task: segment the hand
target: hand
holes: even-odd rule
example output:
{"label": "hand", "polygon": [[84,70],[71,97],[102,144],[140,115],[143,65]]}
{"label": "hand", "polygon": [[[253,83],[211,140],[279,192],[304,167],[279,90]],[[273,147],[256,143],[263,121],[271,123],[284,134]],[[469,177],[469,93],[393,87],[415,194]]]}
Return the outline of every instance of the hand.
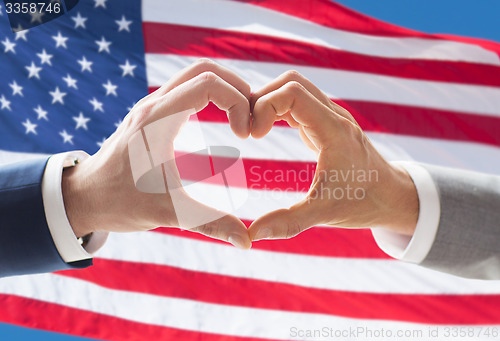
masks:
{"label": "hand", "polygon": [[[106,141],[98,152],[77,166],[64,170],[62,189],[67,214],[77,238],[95,231],[126,232],[152,229],[161,226],[185,227],[179,225],[172,201],[169,193],[159,194],[144,193],[137,190],[134,182],[129,155],[128,144],[131,137],[149,124],[165,117],[193,108],[198,112],[212,102],[221,109],[227,111],[231,128],[236,135],[246,139],[250,133],[250,111],[249,107],[250,87],[234,73],[208,60],[200,60],[177,74],[165,85],[136,104],[113,135]],[[201,204],[182,192],[183,203],[187,205],[198,215],[202,214],[224,216],[220,219],[198,226],[189,226],[190,230],[229,242],[240,248],[249,249],[251,244],[246,226],[234,215],[222,215],[214,209]],[[173,138],[165,140],[165,149],[173,151]],[[171,173],[178,177],[177,169],[171,169]]]}
{"label": "hand", "polygon": [[267,134],[276,120],[286,120],[290,126],[297,128],[304,143],[317,154],[317,166],[314,178],[306,198],[289,208],[271,212],[254,221],[248,230],[252,240],[290,238],[313,226],[322,224],[350,228],[383,227],[408,235],[413,235],[418,216],[418,198],[413,182],[405,170],[388,163],[377,151],[349,112],[333,102],[307,79],[296,72],[291,71],[284,74],[254,94],[251,100],[253,117],[251,133],[253,137],[260,138]]}

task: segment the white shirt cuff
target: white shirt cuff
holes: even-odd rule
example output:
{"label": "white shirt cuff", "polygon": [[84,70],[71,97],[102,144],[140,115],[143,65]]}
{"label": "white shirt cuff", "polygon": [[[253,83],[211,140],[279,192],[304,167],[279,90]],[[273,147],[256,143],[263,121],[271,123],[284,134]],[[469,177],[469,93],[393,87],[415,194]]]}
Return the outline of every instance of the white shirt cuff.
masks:
{"label": "white shirt cuff", "polygon": [[42,194],[46,218],[49,229],[57,249],[62,258],[66,262],[73,262],[92,258],[91,252],[93,253],[103,246],[108,235],[108,232],[93,232],[84,249],[74,233],[66,214],[62,192],[62,173],[64,168],[73,166],[77,163],[88,158],[88,154],[82,151],[74,151],[65,153],[57,154],[50,157],[46,166],[42,181]]}
{"label": "white shirt cuff", "polygon": [[436,186],[428,171],[423,167],[415,163],[409,162],[392,162],[405,168],[414,182],[418,194],[419,202],[419,215],[416,228],[412,237],[399,234],[384,228],[373,228],[372,233],[378,246],[386,253],[392,257],[401,260],[414,263],[419,263],[423,261],[432,247],[439,226],[440,214],[440,201]]}

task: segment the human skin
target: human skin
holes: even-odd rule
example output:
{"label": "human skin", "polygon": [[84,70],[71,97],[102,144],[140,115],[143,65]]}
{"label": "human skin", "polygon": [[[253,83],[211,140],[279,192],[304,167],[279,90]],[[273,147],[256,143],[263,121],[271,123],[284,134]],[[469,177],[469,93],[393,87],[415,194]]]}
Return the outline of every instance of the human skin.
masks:
{"label": "human skin", "polygon": [[[290,126],[298,129],[302,141],[315,152],[317,160],[316,173],[306,198],[289,208],[271,212],[255,220],[248,230],[238,218],[227,213],[220,219],[189,229],[214,238],[229,242],[242,249],[250,249],[252,241],[263,239],[279,239],[290,238],[313,226],[326,225],[349,228],[362,228],[373,227],[389,229],[405,235],[413,235],[418,217],[418,196],[412,180],[403,168],[389,163],[380,155],[349,112],[333,102],[306,78],[295,71],[285,73],[252,95],[248,84],[233,72],[209,60],[203,59],[181,71],[162,87],[137,103],[118,128],[97,153],[74,167],[65,169],[63,173],[62,191],[67,215],[76,236],[80,237],[96,231],[123,232],[143,231],[162,226],[180,227],[169,193],[159,194],[144,193],[137,190],[134,182],[129,159],[128,142],[133,135],[149,124],[167,116],[191,109],[199,111],[211,102],[227,112],[232,131],[241,138],[262,138],[270,131],[275,120],[286,120]],[[352,170],[377,173],[377,181],[346,181],[334,182],[322,175],[332,170]],[[349,187],[362,189],[365,196],[360,200],[321,195],[325,191]],[[192,207],[192,212],[209,212],[215,209],[200,204],[185,194],[185,199]]]}
{"label": "human skin", "polygon": [[[62,184],[63,198],[68,218],[77,238],[98,231],[121,232],[143,231],[162,226],[179,227],[175,210],[169,193],[159,194],[144,193],[136,189],[134,181],[129,157],[128,142],[133,135],[149,124],[165,117],[187,110],[193,109],[197,112],[212,102],[221,109],[227,111],[231,128],[236,135],[246,139],[250,133],[250,110],[249,106],[250,88],[247,83],[231,71],[206,59],[202,59],[176,74],[169,82],[137,103],[126,117],[116,131],[106,141],[98,152],[76,166],[64,170]],[[182,200],[188,203],[194,213],[214,213],[222,218],[189,229],[217,239],[227,241],[240,248],[248,249],[251,245],[247,229],[243,223],[233,215],[221,213],[190,198],[188,194],[184,193]],[[172,148],[173,138],[166,140],[170,145],[164,147]],[[177,169],[172,169],[172,173],[178,175]]]}
{"label": "human skin", "polygon": [[[251,101],[253,117],[251,135],[255,138],[261,138],[267,134],[276,120],[286,120],[289,125],[298,129],[302,141],[315,152],[317,160],[316,172],[307,196],[301,201],[289,208],[271,212],[255,220],[249,228],[251,240],[290,238],[313,226],[320,225],[329,225],[348,228],[361,228],[376,227],[389,229],[404,235],[413,235],[418,217],[418,197],[415,186],[407,172],[401,167],[388,163],[378,152],[349,112],[332,101],[306,78],[295,71],[289,71],[268,84],[253,95]],[[356,181],[349,177],[334,182],[326,176],[331,170],[355,171],[361,174],[378,174],[370,181]],[[331,195],[337,189],[357,189],[366,195],[359,200],[352,197]]]}

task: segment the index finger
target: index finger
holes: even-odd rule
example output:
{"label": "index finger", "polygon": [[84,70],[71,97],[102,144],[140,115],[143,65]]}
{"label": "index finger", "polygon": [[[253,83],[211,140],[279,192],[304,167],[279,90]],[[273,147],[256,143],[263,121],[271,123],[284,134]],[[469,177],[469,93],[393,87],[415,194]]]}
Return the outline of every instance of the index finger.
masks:
{"label": "index finger", "polygon": [[212,72],[234,87],[244,96],[248,99],[250,99],[250,93],[251,93],[249,84],[234,72],[227,68],[218,64],[211,60],[206,58],[202,58],[178,72],[166,83],[156,91],[154,92],[152,97],[161,97],[173,89],[191,79],[205,72]]}
{"label": "index finger", "polygon": [[[297,71],[291,70],[284,73],[257,91],[253,94],[250,101],[252,110],[257,100],[263,96],[280,88],[290,82],[295,82],[299,83],[313,96],[320,102],[345,118],[356,124],[357,123],[351,114],[344,108],[334,102],[314,84],[308,79]],[[254,120],[258,120],[258,117],[254,117]]]}
{"label": "index finger", "polygon": [[153,112],[148,119],[150,121],[156,120],[162,117],[194,108],[197,113],[207,106],[209,102],[214,103],[218,108],[227,112],[230,126],[234,133],[241,138],[247,138],[250,133],[250,110],[249,103],[246,97],[229,83],[216,74],[211,72],[205,72],[183,83],[158,99],[151,111]]}
{"label": "index finger", "polygon": [[341,119],[345,120],[311,94],[304,86],[297,82],[289,82],[283,86],[259,98],[255,103],[253,113],[254,121],[252,122],[251,133],[253,137],[259,138],[266,135],[270,130],[274,122],[278,117],[289,113],[293,119],[303,127],[305,131],[314,140],[323,139],[329,139],[334,133],[332,127],[335,127]]}

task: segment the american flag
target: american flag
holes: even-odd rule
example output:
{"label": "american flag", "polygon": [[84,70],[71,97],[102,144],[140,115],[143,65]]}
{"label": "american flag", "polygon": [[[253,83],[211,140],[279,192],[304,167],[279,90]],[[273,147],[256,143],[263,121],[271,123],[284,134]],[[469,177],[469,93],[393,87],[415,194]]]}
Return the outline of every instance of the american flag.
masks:
{"label": "american flag", "polygon": [[[349,109],[381,153],[390,160],[412,160],[491,173],[500,171],[500,43],[462,37],[425,34],[384,23],[327,0],[146,0],[140,1],[83,0],[65,16],[27,31],[12,33],[2,7],[0,59],[2,81],[0,85],[0,157],[3,163],[41,153],[48,154],[79,148],[93,154],[135,102],[167,81],[171,76],[200,57],[208,57],[240,74],[255,90],[288,69],[298,70],[338,103]],[[405,339],[498,339],[500,332],[500,282],[462,279],[391,259],[376,246],[370,231],[315,227],[288,241],[256,241],[251,251],[243,251],[200,235],[165,227],[149,232],[111,235],[105,246],[96,254],[95,265],[88,269],[0,279],[0,322],[106,340],[238,340]],[[249,200],[236,214],[247,224],[269,210],[290,206],[304,196],[314,171],[314,155],[302,144],[297,131],[279,122],[263,140],[240,140],[231,134],[225,114],[211,105],[197,115],[209,144],[234,146],[240,149],[248,176]],[[307,175],[293,179],[267,181],[264,176],[291,173]]]}

